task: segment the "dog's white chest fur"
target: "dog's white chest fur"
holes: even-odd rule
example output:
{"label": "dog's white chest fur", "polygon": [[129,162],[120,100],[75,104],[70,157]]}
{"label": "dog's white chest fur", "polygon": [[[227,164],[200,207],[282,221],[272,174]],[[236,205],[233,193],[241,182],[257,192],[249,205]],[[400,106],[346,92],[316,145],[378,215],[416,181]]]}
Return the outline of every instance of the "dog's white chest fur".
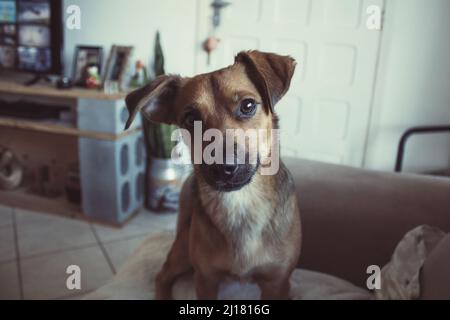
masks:
{"label": "dog's white chest fur", "polygon": [[271,207],[259,188],[249,185],[236,192],[224,193],[221,198],[221,204],[223,217],[221,222],[223,226],[223,230],[229,234],[229,239],[232,239],[233,262],[232,271],[235,275],[243,276],[249,273],[254,268],[263,265],[268,262],[272,261],[270,253],[264,247],[263,231],[269,221],[271,213]]}

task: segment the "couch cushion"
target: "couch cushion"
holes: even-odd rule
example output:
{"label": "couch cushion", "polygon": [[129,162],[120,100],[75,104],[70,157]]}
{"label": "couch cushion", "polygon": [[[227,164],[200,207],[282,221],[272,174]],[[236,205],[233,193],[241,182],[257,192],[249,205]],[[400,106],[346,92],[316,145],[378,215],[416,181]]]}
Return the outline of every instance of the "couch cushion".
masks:
{"label": "couch cushion", "polygon": [[427,258],[424,264],[421,274],[421,284],[422,288],[421,293],[421,299],[427,300],[430,299],[441,299],[450,300],[450,233],[445,238],[440,241]]}
{"label": "couch cushion", "polygon": [[366,285],[367,277],[366,270],[369,265],[383,266],[389,261],[396,246],[402,237],[410,230],[422,224],[434,225],[445,232],[450,232],[450,179],[420,175],[387,173],[303,160],[287,158],[283,160],[291,172],[295,180],[303,228],[302,254],[299,267],[334,275],[349,281],[361,287]]}
{"label": "couch cushion", "polygon": [[[144,242],[131,256],[125,265],[109,283],[85,297],[85,299],[128,300],[145,300],[154,298],[154,280],[164,261],[174,238],[174,232],[166,232],[147,238]],[[297,269],[293,274],[291,280],[291,295],[293,299],[311,300],[316,299],[341,299],[362,300],[374,298],[372,294],[366,290],[359,288],[344,280],[321,273]],[[256,285],[242,285],[236,282],[221,285],[220,299],[259,299],[260,292]],[[179,299],[194,299],[196,294],[191,273],[178,280],[174,288],[174,298]]]}

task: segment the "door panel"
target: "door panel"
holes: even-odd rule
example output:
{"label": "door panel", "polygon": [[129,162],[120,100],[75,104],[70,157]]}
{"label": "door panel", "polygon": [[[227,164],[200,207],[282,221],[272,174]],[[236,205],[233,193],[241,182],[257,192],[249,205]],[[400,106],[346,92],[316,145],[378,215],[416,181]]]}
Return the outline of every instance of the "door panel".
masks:
{"label": "door panel", "polygon": [[[198,72],[207,72],[232,64],[237,53],[243,50],[255,49],[291,55],[297,60],[298,66],[288,94],[279,104],[276,110],[280,117],[282,154],[330,162],[361,166],[369,122],[372,94],[374,84],[380,36],[380,32],[366,29],[366,8],[370,5],[379,5],[382,9],[384,0],[233,0],[231,6],[222,11],[222,23],[216,34],[221,40],[220,47],[211,55],[211,63],[208,67],[206,55],[199,46],[196,63]],[[210,22],[212,12],[209,0],[199,0],[199,22],[198,29],[199,43],[208,37],[211,31]]]}

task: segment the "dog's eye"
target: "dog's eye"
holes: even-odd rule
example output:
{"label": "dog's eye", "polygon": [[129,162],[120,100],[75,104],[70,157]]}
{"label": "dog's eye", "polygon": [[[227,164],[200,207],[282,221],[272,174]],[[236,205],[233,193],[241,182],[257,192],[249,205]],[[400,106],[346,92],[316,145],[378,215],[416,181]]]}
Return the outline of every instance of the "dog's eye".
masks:
{"label": "dog's eye", "polygon": [[187,128],[190,128],[194,127],[195,120],[196,121],[200,121],[200,119],[198,115],[193,111],[186,113],[183,119],[183,126]]}
{"label": "dog's eye", "polygon": [[252,99],[246,99],[241,102],[239,110],[239,116],[244,117],[251,117],[256,114],[257,105],[256,101]]}

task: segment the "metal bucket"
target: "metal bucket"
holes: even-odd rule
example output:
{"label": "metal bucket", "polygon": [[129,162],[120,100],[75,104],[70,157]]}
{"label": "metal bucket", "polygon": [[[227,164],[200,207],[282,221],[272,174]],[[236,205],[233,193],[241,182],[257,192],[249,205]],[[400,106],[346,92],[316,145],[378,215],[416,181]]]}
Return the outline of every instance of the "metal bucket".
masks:
{"label": "metal bucket", "polygon": [[178,211],[179,194],[183,183],[192,168],[184,165],[176,165],[172,159],[168,159],[150,158],[150,160],[147,171],[147,188],[146,207],[150,210],[156,212],[174,212]]}

